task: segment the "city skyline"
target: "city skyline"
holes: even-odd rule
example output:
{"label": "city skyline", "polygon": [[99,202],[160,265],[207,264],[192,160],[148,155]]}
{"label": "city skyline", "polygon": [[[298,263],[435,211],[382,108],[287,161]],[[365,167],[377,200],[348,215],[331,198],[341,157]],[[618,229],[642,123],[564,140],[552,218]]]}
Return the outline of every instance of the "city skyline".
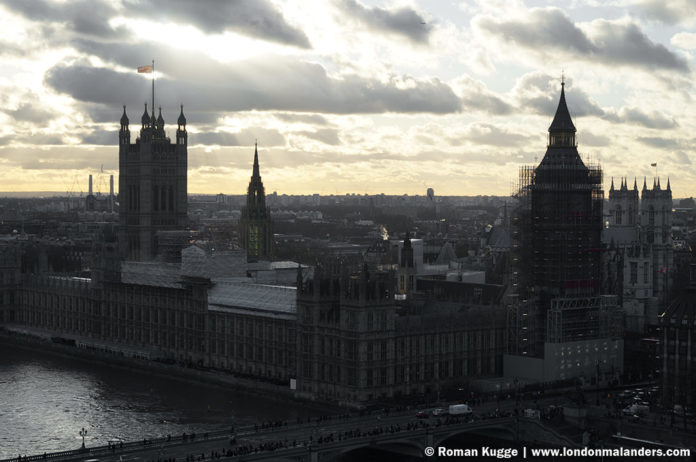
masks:
{"label": "city skyline", "polygon": [[173,137],[181,103],[189,122],[189,192],[244,194],[251,171],[254,141],[258,138],[260,169],[269,192],[296,194],[376,193],[422,195],[429,186],[439,195],[509,195],[520,165],[536,164],[543,156],[547,132],[559,97],[561,73],[565,75],[567,103],[577,127],[579,153],[603,164],[605,191],[614,177],[635,177],[671,176],[674,197],[696,196],[696,176],[690,156],[696,113],[691,107],[694,53],[696,49],[696,8],[687,0],[666,5],[650,0],[609,2],[575,1],[552,7],[549,2],[360,2],[356,0],[292,3],[264,1],[190,5],[186,2],[112,0],[59,2],[7,0],[0,8],[3,108],[0,112],[0,161],[4,167],[0,177],[5,191],[67,190],[77,177],[84,184],[90,173],[118,174],[118,123],[124,103],[134,129],[150,96],[149,75],[137,75],[136,68],[156,59],[156,107],[161,105],[168,137]]}

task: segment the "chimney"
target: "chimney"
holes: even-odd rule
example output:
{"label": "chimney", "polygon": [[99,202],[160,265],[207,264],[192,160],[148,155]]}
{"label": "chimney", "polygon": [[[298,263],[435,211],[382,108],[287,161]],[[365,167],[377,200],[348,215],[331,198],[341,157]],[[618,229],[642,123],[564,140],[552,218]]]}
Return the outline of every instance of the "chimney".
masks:
{"label": "chimney", "polygon": [[88,195],[93,195],[93,181],[92,174],[90,174],[89,177],[89,191]]}

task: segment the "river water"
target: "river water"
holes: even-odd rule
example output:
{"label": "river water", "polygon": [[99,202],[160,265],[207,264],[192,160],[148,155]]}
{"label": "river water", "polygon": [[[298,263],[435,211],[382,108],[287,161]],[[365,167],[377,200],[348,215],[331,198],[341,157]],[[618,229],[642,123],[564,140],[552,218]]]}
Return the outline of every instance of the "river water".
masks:
{"label": "river water", "polygon": [[149,375],[57,356],[46,353],[24,350],[0,341],[0,459],[33,454],[79,448],[81,444],[80,429],[87,429],[86,445],[104,445],[109,439],[140,440],[144,438],[212,430],[233,424],[239,426],[270,420],[288,420],[322,414],[319,410],[291,401],[277,401],[238,391]]}

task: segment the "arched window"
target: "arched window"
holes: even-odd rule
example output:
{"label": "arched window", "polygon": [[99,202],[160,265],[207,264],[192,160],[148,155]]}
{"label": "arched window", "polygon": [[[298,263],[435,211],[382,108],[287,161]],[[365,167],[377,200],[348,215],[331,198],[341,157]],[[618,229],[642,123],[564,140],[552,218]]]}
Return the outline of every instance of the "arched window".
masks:
{"label": "arched window", "polygon": [[617,205],[615,211],[615,222],[617,225],[621,225],[622,223],[622,213],[623,213],[621,205]]}
{"label": "arched window", "polygon": [[648,211],[649,224],[650,226],[654,226],[655,224],[655,213],[654,206],[652,205],[650,205]]}

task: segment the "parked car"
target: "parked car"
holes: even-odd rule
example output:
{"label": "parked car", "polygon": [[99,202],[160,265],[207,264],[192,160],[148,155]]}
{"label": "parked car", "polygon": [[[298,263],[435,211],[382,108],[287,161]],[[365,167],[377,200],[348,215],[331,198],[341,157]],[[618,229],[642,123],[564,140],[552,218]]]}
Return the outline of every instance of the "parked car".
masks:
{"label": "parked car", "polygon": [[432,410],[432,415],[435,416],[441,416],[446,414],[447,412],[445,409],[441,408],[437,408]]}
{"label": "parked car", "polygon": [[422,419],[426,419],[429,418],[429,414],[425,411],[418,411],[416,414],[416,418]]}

